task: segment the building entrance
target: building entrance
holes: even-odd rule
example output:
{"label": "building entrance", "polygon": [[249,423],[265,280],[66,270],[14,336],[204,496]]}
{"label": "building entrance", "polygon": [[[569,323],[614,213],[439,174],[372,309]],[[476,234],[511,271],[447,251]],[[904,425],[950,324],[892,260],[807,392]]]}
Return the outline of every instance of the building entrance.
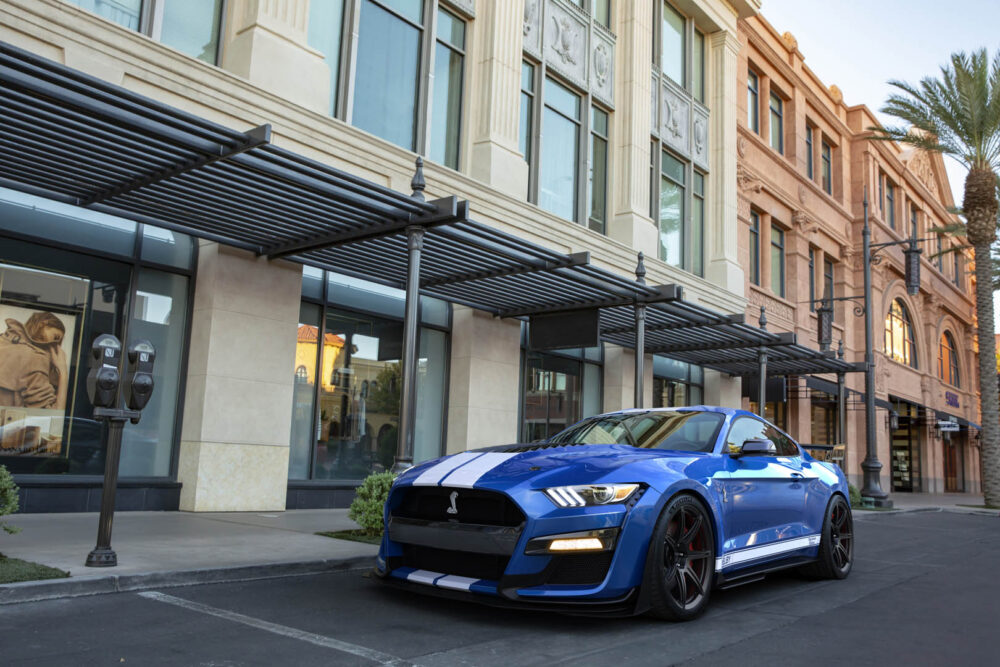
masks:
{"label": "building entrance", "polygon": [[921,407],[915,404],[899,400],[893,400],[892,404],[897,416],[898,424],[891,432],[891,470],[893,491],[915,492],[920,490],[921,471],[919,449],[919,428]]}
{"label": "building entrance", "polygon": [[962,449],[960,439],[955,437],[957,434],[952,433],[943,443],[944,454],[943,458],[944,466],[945,488],[945,492],[964,492],[964,487],[963,464]]}

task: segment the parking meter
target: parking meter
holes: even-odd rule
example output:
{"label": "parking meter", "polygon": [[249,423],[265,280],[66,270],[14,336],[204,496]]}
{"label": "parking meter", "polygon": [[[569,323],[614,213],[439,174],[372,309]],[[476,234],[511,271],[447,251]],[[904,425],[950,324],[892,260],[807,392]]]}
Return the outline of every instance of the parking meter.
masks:
{"label": "parking meter", "polygon": [[87,377],[86,386],[88,395],[93,406],[103,408],[111,408],[115,406],[120,380],[120,367],[122,356],[122,346],[120,342],[115,336],[108,334],[102,334],[94,340],[91,348],[90,369]]}
{"label": "parking meter", "polygon": [[155,357],[155,347],[147,340],[139,340],[130,344],[127,353],[127,370],[124,387],[126,405],[131,410],[141,411],[148,403],[154,388],[154,380],[152,374]]}

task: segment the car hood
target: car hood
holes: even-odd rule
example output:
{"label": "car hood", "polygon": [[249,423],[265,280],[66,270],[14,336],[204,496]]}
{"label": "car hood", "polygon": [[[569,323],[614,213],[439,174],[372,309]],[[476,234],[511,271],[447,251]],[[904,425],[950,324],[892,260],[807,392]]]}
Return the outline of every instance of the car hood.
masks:
{"label": "car hood", "polygon": [[400,481],[411,483],[421,477],[421,484],[447,485],[451,484],[501,490],[523,485],[529,488],[542,488],[561,485],[599,483],[651,481],[650,477],[673,473],[680,476],[690,475],[689,467],[705,460],[708,454],[634,448],[628,445],[557,445],[535,443],[492,447],[442,458],[409,470]]}

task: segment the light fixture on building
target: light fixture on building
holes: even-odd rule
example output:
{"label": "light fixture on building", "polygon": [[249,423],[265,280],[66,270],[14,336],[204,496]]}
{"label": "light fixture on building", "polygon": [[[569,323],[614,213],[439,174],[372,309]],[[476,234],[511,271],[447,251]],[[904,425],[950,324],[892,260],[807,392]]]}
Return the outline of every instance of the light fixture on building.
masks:
{"label": "light fixture on building", "polygon": [[918,247],[916,238],[911,238],[907,246],[904,250],[905,276],[906,289],[909,295],[915,295],[919,293],[920,283],[920,257],[923,251]]}

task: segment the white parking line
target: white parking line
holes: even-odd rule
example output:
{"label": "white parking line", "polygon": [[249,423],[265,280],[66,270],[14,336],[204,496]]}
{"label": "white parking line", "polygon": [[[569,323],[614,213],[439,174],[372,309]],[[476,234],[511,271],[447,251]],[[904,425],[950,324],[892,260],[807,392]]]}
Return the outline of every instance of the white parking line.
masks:
{"label": "white parking line", "polygon": [[333,649],[367,659],[382,665],[399,667],[412,664],[400,658],[365,647],[324,636],[269,622],[227,610],[217,608],[154,591],[137,592],[142,597],[225,619],[279,635]]}

